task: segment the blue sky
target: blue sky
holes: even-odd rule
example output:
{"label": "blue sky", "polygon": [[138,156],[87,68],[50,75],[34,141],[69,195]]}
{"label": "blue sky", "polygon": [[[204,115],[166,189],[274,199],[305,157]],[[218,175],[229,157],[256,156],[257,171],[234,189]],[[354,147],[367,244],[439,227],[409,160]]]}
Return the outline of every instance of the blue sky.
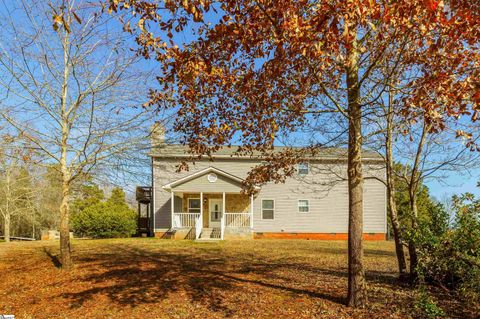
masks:
{"label": "blue sky", "polygon": [[437,180],[427,181],[426,183],[430,190],[431,194],[437,198],[438,200],[442,200],[445,196],[450,196],[461,193],[468,192],[478,195],[480,195],[480,190],[477,186],[477,183],[480,179],[480,172],[476,169],[471,176],[464,176],[457,173],[453,173],[441,183]]}

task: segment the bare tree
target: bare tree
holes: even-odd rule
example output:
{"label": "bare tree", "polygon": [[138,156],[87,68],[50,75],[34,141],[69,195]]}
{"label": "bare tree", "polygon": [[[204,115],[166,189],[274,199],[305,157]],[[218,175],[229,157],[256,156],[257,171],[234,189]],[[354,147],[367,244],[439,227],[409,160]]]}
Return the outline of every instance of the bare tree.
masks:
{"label": "bare tree", "polygon": [[9,243],[12,232],[12,218],[22,215],[27,215],[33,210],[33,199],[37,191],[33,186],[32,181],[32,177],[29,171],[31,155],[31,151],[22,147],[16,140],[17,137],[7,134],[2,137],[0,153],[0,211],[3,221],[3,233],[5,241]]}
{"label": "bare tree", "polygon": [[138,58],[129,49],[129,35],[114,27],[122,17],[100,15],[101,7],[88,1],[60,0],[47,3],[40,1],[21,1],[13,3],[4,2],[0,24],[2,35],[0,43],[0,84],[4,119],[25,137],[33,147],[43,155],[42,163],[58,170],[61,176],[60,233],[60,250],[62,267],[69,270],[72,266],[69,222],[71,189],[72,183],[78,178],[109,167],[109,162],[112,158],[135,154],[147,140],[141,129],[147,127],[141,102],[148,75],[137,71]]}
{"label": "bare tree", "polygon": [[[418,198],[421,185],[430,180],[435,180],[439,183],[445,183],[446,179],[451,173],[469,175],[472,170],[478,168],[480,155],[476,152],[471,152],[469,145],[456,138],[454,132],[467,130],[472,134],[469,140],[474,143],[479,139],[480,133],[474,125],[470,125],[460,122],[448,121],[449,126],[443,131],[437,132],[432,130],[431,126],[424,119],[420,119],[418,123],[412,126],[407,134],[402,134],[402,128],[400,124],[396,136],[395,151],[398,161],[404,164],[404,171],[394,173],[403,181],[407,184],[410,211],[408,212],[411,230],[417,229],[419,211],[418,206]],[[410,272],[412,279],[416,279],[417,256],[415,244],[411,239],[408,244],[410,259]]]}
{"label": "bare tree", "polygon": [[[442,184],[453,171],[457,174],[469,174],[473,169],[478,168],[479,153],[471,151],[475,146],[480,134],[477,127],[468,121],[459,121],[451,119],[445,121],[445,127],[441,130],[433,128],[425,114],[420,113],[412,124],[402,121],[403,117],[401,111],[405,109],[402,104],[412,88],[405,85],[406,81],[401,76],[412,77],[399,63],[393,66],[386,64],[381,74],[387,72],[392,72],[398,75],[388,77],[389,81],[386,92],[380,95],[375,102],[377,106],[374,118],[370,117],[367,121],[375,127],[374,132],[379,133],[372,136],[372,143],[377,145],[378,150],[384,157],[386,165],[386,176],[384,181],[387,191],[390,219],[395,241],[400,277],[404,277],[406,273],[406,264],[402,238],[405,239],[405,234],[402,234],[398,217],[398,210],[395,196],[397,189],[396,180],[403,180],[407,186],[410,210],[408,214],[409,226],[412,230],[416,230],[418,221],[418,197],[421,185],[432,179]],[[413,241],[409,239],[408,246],[410,261],[409,267],[411,279],[415,279],[417,261],[416,246]],[[458,139],[462,136],[457,133],[466,131],[470,133],[468,139]],[[403,163],[404,171],[395,170],[395,163]]]}

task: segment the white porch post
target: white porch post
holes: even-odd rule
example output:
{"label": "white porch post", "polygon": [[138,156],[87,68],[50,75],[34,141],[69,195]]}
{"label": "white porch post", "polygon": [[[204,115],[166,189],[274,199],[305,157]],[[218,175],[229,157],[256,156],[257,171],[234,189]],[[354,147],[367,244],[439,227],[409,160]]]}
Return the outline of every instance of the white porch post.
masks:
{"label": "white porch post", "polygon": [[253,215],[254,209],[253,211],[253,206],[254,198],[252,193],[250,196],[250,227],[253,231]]}
{"label": "white porch post", "polygon": [[175,191],[171,190],[171,226],[173,230],[174,227],[174,192]]}
{"label": "white porch post", "polygon": [[201,225],[202,229],[203,227],[203,192],[200,192],[200,220],[199,218]]}
{"label": "white porch post", "polygon": [[225,204],[226,206],[226,196],[225,192],[223,192],[222,197],[222,216],[224,216],[226,211]]}
{"label": "white porch post", "polygon": [[221,226],[221,237],[222,241],[224,239],[225,221],[226,215],[225,217],[226,207],[226,195],[224,191],[222,194],[222,209]]}

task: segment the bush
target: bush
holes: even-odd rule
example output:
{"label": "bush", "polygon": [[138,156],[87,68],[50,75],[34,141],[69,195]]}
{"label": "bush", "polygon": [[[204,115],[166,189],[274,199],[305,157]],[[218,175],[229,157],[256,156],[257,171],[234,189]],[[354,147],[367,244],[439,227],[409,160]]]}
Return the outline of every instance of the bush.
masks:
{"label": "bush", "polygon": [[477,303],[480,298],[480,255],[480,200],[475,200],[472,194],[466,194],[459,197],[454,197],[452,203],[455,216],[453,223],[449,224],[448,215],[442,207],[438,207],[430,211],[430,218],[419,221],[418,227],[413,236],[417,247],[419,261],[417,270],[419,275],[420,283],[433,283],[457,291],[466,302]]}
{"label": "bush", "polygon": [[445,316],[444,310],[440,308],[432,298],[424,286],[421,286],[418,290],[415,300],[414,309],[417,316],[423,318],[441,318]]}
{"label": "bush", "polygon": [[107,238],[128,237],[136,233],[136,212],[124,204],[118,204],[107,201],[108,202],[100,202],[86,208],[74,214],[71,221],[73,230],[76,235],[84,237],[99,238]]}

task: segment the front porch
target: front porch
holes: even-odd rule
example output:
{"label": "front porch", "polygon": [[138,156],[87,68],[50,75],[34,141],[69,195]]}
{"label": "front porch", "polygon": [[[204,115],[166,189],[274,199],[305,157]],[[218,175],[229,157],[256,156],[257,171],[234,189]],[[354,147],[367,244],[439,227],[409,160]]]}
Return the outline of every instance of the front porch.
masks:
{"label": "front porch", "polygon": [[195,239],[223,239],[230,234],[238,234],[238,238],[252,237],[253,223],[253,205],[254,199],[253,195],[242,194],[242,179],[229,173],[212,167],[210,167],[179,179],[163,186],[163,190],[169,190],[171,198],[170,202],[171,224],[170,231],[174,233],[182,232],[186,238]]}
{"label": "front porch", "polygon": [[171,201],[172,223],[171,228],[173,231],[183,233],[186,238],[197,239],[218,239],[222,240],[226,237],[251,237],[253,226],[253,195],[250,196],[238,193],[230,193],[224,192],[220,193],[210,192],[206,193],[202,192],[176,192],[172,189],[171,194]]}

